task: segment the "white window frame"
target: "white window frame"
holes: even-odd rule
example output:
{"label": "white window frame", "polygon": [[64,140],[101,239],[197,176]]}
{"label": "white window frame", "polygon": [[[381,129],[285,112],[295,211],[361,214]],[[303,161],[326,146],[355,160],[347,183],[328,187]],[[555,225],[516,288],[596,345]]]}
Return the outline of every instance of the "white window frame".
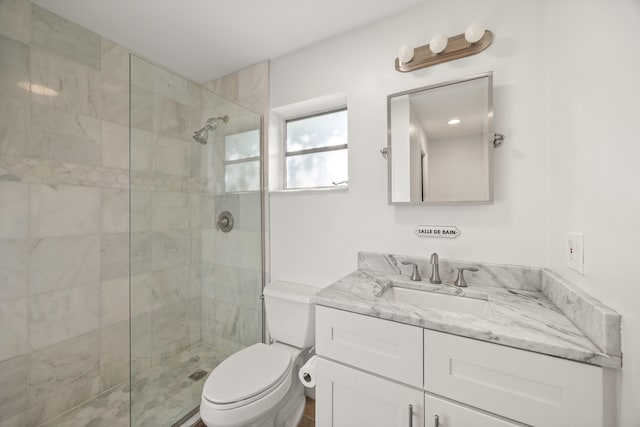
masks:
{"label": "white window frame", "polygon": [[285,151],[286,146],[285,131],[285,121],[344,108],[349,109],[347,92],[337,92],[317,97],[286,104],[276,104],[272,106],[269,113],[266,157],[267,163],[266,169],[268,190],[272,195],[293,195],[307,193],[340,192],[348,191],[348,184],[329,187],[313,187],[289,189],[285,189],[286,173],[284,164],[286,160]]}
{"label": "white window frame", "polygon": [[[261,158],[261,155],[232,160],[226,160],[226,141],[223,141],[223,159],[224,179],[224,183],[225,193],[234,193],[251,192],[260,191],[261,187],[262,177],[262,167],[260,162]],[[257,189],[247,190],[239,190],[229,191],[227,185],[228,185],[227,178],[227,166],[230,165],[245,163],[254,162],[258,160],[259,170],[259,175],[260,181],[259,185]],[[261,141],[259,140],[258,144],[259,152],[262,152]],[[261,138],[261,132],[258,128],[258,137]],[[229,135],[225,135],[224,140],[228,136],[235,135],[234,133]],[[244,132],[250,132],[251,130]],[[245,133],[243,132],[237,132],[240,133]]]}
{"label": "white window frame", "polygon": [[[347,143],[338,145],[328,146],[292,151],[287,151],[287,133],[288,123],[317,117],[344,111],[348,112],[348,108],[345,104],[341,106],[288,118],[284,120],[283,125],[282,151],[283,155],[282,164],[283,178],[283,189],[288,191],[299,190],[325,189],[339,187],[346,182],[337,183],[332,186],[318,186],[298,188],[290,188],[288,184],[287,175],[287,157],[325,152],[343,150],[347,150],[347,156],[349,145],[347,136]],[[345,184],[348,186],[348,179]],[[347,173],[348,176],[348,168]]]}

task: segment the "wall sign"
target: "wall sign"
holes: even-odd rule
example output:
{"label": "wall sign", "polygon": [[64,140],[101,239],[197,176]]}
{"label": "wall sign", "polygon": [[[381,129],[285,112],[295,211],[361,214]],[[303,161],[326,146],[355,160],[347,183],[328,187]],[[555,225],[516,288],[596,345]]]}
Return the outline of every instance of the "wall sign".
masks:
{"label": "wall sign", "polygon": [[422,237],[449,238],[451,239],[456,238],[461,235],[461,231],[457,227],[453,226],[441,226],[425,225],[421,225],[416,227],[415,232],[417,236]]}

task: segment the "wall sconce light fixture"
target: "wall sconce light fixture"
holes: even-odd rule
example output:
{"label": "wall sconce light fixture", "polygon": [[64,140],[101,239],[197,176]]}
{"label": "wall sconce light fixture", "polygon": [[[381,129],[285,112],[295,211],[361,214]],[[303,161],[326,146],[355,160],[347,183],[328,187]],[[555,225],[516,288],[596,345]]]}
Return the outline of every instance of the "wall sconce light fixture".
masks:
{"label": "wall sconce light fixture", "polygon": [[440,34],[436,34],[430,39],[429,44],[414,48],[409,45],[404,45],[400,47],[395,63],[396,70],[402,72],[411,72],[419,69],[476,54],[484,50],[491,45],[493,38],[493,33],[485,28],[481,23],[473,23],[467,27],[465,33],[447,38]]}

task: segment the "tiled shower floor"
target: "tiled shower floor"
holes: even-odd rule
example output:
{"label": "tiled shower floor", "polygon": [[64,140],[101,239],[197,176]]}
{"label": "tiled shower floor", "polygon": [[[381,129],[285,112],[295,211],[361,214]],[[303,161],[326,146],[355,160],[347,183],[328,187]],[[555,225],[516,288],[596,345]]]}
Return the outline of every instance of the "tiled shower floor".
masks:
{"label": "tiled shower floor", "polygon": [[134,377],[132,387],[132,427],[169,427],[193,409],[199,405],[202,388],[207,377],[207,375],[196,381],[190,380],[189,375],[200,369],[208,373],[227,357],[228,355],[202,345],[198,345],[168,360],[161,365],[142,372]]}
{"label": "tiled shower floor", "polygon": [[[169,427],[199,404],[201,392],[206,376],[194,382],[187,377],[200,368],[208,373],[228,356],[203,345],[197,345],[169,359],[162,364],[138,374],[133,379],[132,427]],[[129,427],[129,385],[121,385],[104,393],[44,425],[47,427]]]}
{"label": "tiled shower floor", "polygon": [[61,416],[54,419],[43,425],[49,427],[129,427],[129,384],[116,387],[81,405]]}

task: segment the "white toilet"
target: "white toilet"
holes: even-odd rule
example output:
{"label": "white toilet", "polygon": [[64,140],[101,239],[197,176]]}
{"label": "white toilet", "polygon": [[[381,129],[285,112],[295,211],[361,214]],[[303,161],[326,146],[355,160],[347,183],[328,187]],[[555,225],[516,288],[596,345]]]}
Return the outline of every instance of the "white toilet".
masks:
{"label": "white toilet", "polygon": [[274,341],[271,345],[259,343],[246,348],[232,355],[215,368],[205,383],[202,394],[200,409],[200,415],[204,423],[209,427],[295,427],[301,418],[304,408],[304,388],[298,379],[298,371],[308,358],[308,352],[303,350],[313,346],[315,337],[315,308],[310,298],[317,292],[316,288],[283,282],[272,282],[264,288],[264,296],[267,322],[271,336]]}

